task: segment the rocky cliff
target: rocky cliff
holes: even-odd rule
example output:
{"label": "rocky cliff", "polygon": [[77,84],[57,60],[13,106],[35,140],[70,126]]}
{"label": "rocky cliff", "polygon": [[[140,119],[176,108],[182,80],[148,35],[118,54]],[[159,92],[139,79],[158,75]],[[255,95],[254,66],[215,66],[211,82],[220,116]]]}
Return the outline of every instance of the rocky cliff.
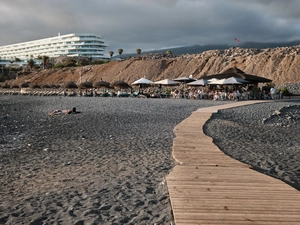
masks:
{"label": "rocky cliff", "polygon": [[100,65],[92,65],[81,67],[75,67],[59,69],[50,69],[31,72],[28,76],[23,76],[11,82],[13,84],[20,84],[26,81],[27,82],[42,84],[62,84],[68,81],[73,81],[78,84],[87,81],[95,82],[101,80],[112,82],[119,80],[123,80],[129,84],[142,77],[155,81],[167,78],[172,79],[193,74],[193,78],[200,78],[222,72],[230,67],[235,66],[246,73],[264,77],[272,80],[275,85],[283,85],[287,83],[300,83],[300,45],[291,47],[262,49],[255,49],[231,48],[224,50],[213,50],[191,55],[187,54],[174,57],[154,54],[131,58],[121,61],[114,61]]}

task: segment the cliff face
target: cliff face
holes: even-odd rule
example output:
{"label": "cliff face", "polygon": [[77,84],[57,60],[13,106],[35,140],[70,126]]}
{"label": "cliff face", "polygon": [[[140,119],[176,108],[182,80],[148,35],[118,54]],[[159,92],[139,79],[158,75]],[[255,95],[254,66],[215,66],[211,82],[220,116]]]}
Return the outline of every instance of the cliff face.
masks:
{"label": "cliff face", "polygon": [[130,84],[136,80],[143,77],[155,81],[167,78],[172,79],[192,74],[194,78],[201,78],[221,72],[233,66],[235,66],[246,73],[267,78],[273,80],[273,84],[280,85],[288,83],[296,83],[300,82],[300,46],[269,49],[252,49],[232,48],[225,50],[217,50],[207,51],[200,54],[186,55],[175,57],[159,57],[156,55],[151,55],[133,58],[118,62],[114,61],[101,65],[93,65],[73,68],[53,69],[34,72],[24,77],[20,77],[10,83],[20,84],[26,81],[28,82],[42,84],[62,84],[68,81],[73,81],[78,84],[85,81],[89,81],[94,82],[102,80],[109,82],[113,82],[119,80],[123,80]]}

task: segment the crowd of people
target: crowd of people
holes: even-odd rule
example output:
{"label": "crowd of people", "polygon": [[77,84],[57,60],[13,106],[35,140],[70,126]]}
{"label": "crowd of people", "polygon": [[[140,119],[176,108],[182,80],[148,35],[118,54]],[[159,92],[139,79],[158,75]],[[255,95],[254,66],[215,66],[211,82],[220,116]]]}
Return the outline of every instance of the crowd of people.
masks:
{"label": "crowd of people", "polygon": [[181,89],[179,90],[175,89],[177,90],[172,91],[171,94],[172,98],[178,98],[197,99],[202,99],[221,100],[235,100],[248,99],[249,97],[249,92],[247,91],[243,91],[242,93],[238,90],[227,91],[220,89],[211,90],[197,89],[191,89],[186,92]]}
{"label": "crowd of people", "polygon": [[72,89],[50,90],[34,90],[31,92],[25,92],[13,90],[4,90],[2,94],[12,94],[43,95],[47,96],[50,95],[69,96],[84,97],[135,97],[158,98],[191,99],[225,100],[236,100],[259,99],[283,99],[283,94],[281,89],[276,90],[272,86],[269,90],[263,89],[262,91],[259,87],[256,93],[250,88],[247,86],[229,86],[217,87],[219,86],[210,87],[206,86],[192,87],[176,86],[178,87],[162,87],[164,88],[153,87],[134,89],[98,89],[94,88],[90,89]]}

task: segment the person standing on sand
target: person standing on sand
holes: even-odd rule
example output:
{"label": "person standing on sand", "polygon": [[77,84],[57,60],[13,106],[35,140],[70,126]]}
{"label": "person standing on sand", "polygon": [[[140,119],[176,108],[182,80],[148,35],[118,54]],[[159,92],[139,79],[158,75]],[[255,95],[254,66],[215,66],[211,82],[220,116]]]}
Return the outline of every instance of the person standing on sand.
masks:
{"label": "person standing on sand", "polygon": [[273,100],[275,99],[275,88],[273,87],[271,87],[270,92],[272,101]]}
{"label": "person standing on sand", "polygon": [[279,93],[279,98],[282,99],[283,99],[283,93],[281,89]]}

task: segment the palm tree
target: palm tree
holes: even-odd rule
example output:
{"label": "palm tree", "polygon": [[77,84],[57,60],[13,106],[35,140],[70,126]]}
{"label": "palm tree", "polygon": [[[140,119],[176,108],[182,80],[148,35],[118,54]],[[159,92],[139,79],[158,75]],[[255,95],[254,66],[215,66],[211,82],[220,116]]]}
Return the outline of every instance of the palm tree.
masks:
{"label": "palm tree", "polygon": [[114,53],[113,51],[109,51],[109,54],[111,58],[113,58],[111,57],[115,54]]}
{"label": "palm tree", "polygon": [[31,58],[31,59],[26,62],[28,62],[28,66],[32,69],[35,65],[35,61]]}
{"label": "palm tree", "polygon": [[43,56],[42,57],[43,68],[45,69],[46,64],[47,65],[49,57],[45,55]]}
{"label": "palm tree", "polygon": [[136,49],[136,53],[137,53],[139,57],[141,53],[141,49],[137,48],[139,49]]}
{"label": "palm tree", "polygon": [[14,61],[13,58],[11,61],[10,59],[9,73],[9,77],[11,80],[11,72],[13,69],[12,65]]}
{"label": "palm tree", "polygon": [[118,49],[118,53],[119,53],[121,59],[122,52],[123,54],[123,49]]}

